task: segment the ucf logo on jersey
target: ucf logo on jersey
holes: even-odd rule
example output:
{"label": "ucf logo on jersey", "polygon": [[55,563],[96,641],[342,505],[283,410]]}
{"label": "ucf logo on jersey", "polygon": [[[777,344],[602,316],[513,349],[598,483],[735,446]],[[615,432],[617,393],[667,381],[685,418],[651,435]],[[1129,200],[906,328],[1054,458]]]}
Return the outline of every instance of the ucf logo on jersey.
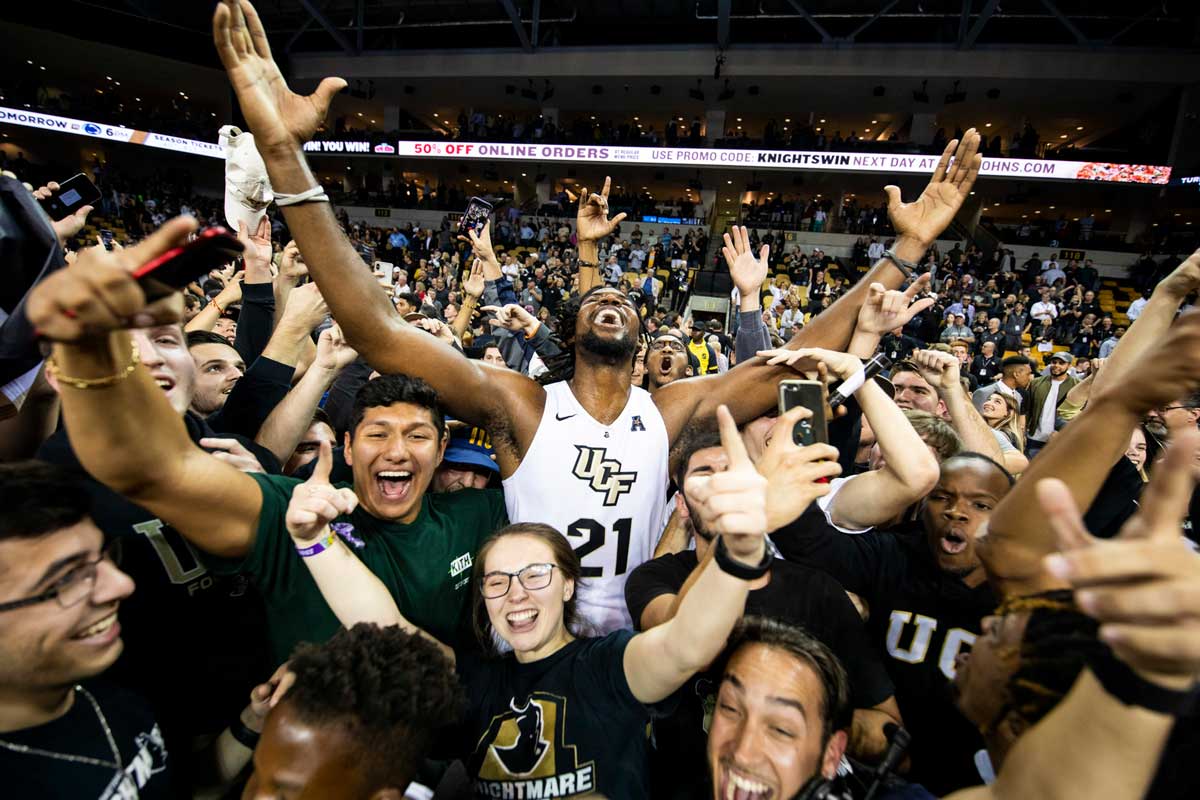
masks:
{"label": "ucf logo on jersey", "polygon": [[607,457],[606,449],[577,445],[578,456],[573,469],[574,476],[587,482],[591,489],[605,496],[604,506],[614,506],[621,495],[629,492],[637,478],[637,472],[622,472],[620,462]]}

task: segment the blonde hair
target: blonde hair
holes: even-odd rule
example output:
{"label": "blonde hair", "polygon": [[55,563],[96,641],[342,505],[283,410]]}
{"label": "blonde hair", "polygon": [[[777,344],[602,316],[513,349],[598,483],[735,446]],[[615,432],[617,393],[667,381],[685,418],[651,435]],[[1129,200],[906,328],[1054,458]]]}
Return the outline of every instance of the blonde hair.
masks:
{"label": "blonde hair", "polygon": [[1000,397],[1007,409],[1007,413],[1001,420],[985,420],[989,426],[1004,433],[1016,448],[1023,452],[1025,444],[1025,437],[1018,420],[1018,411],[1015,399],[1001,392],[995,392],[986,399],[993,397]]}

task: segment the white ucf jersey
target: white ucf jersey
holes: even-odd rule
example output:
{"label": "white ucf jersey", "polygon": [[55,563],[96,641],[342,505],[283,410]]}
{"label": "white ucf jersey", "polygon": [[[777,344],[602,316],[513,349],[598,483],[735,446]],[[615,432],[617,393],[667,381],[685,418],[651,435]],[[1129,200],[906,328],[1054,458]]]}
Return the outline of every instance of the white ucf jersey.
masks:
{"label": "white ucf jersey", "polygon": [[581,560],[584,582],[577,590],[579,614],[600,634],[633,627],[623,594],[628,573],[651,557],[660,531],[656,529],[667,497],[669,442],[665,424],[647,391],[633,386],[626,406],[612,425],[603,425],[591,417],[577,401],[566,381],[546,386],[546,405],[533,441],[516,472],[502,483],[510,522],[546,523],[566,535]]}

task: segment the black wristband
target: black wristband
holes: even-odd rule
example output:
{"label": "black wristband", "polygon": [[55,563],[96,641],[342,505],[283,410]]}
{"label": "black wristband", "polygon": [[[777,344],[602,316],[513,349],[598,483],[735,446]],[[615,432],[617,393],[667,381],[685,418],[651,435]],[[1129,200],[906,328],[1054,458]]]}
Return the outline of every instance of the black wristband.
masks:
{"label": "black wristband", "polygon": [[916,263],[903,260],[896,255],[893,250],[887,248],[884,252],[882,257],[892,262],[904,275],[906,279],[912,279],[914,276],[918,267]]}
{"label": "black wristband", "polygon": [[260,733],[252,730],[242,722],[240,717],[230,724],[229,729],[232,736],[239,743],[251,750],[255,750],[260,738]]}
{"label": "black wristband", "polygon": [[748,581],[758,579],[767,573],[773,560],[773,555],[769,547],[765,548],[764,559],[756,566],[747,566],[735,560],[726,549],[723,537],[717,536],[715,560],[719,568],[725,573],[737,578]]}
{"label": "black wristband", "polygon": [[1200,694],[1196,688],[1184,691],[1163,688],[1142,678],[1128,665],[1116,657],[1107,647],[1087,659],[1089,668],[1106,691],[1125,705],[1139,706],[1155,712],[1177,716],[1193,711],[1197,707]]}

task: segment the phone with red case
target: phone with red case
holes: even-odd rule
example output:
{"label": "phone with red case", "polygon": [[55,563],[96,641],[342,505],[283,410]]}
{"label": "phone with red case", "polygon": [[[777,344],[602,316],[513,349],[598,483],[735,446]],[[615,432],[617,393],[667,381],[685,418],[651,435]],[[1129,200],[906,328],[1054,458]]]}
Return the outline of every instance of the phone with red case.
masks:
{"label": "phone with red case", "polygon": [[145,293],[148,302],[166,297],[183,288],[193,281],[215,269],[222,268],[243,253],[242,243],[226,229],[220,226],[213,226],[200,231],[194,239],[179,247],[173,248],[135,270],[133,275]]}

